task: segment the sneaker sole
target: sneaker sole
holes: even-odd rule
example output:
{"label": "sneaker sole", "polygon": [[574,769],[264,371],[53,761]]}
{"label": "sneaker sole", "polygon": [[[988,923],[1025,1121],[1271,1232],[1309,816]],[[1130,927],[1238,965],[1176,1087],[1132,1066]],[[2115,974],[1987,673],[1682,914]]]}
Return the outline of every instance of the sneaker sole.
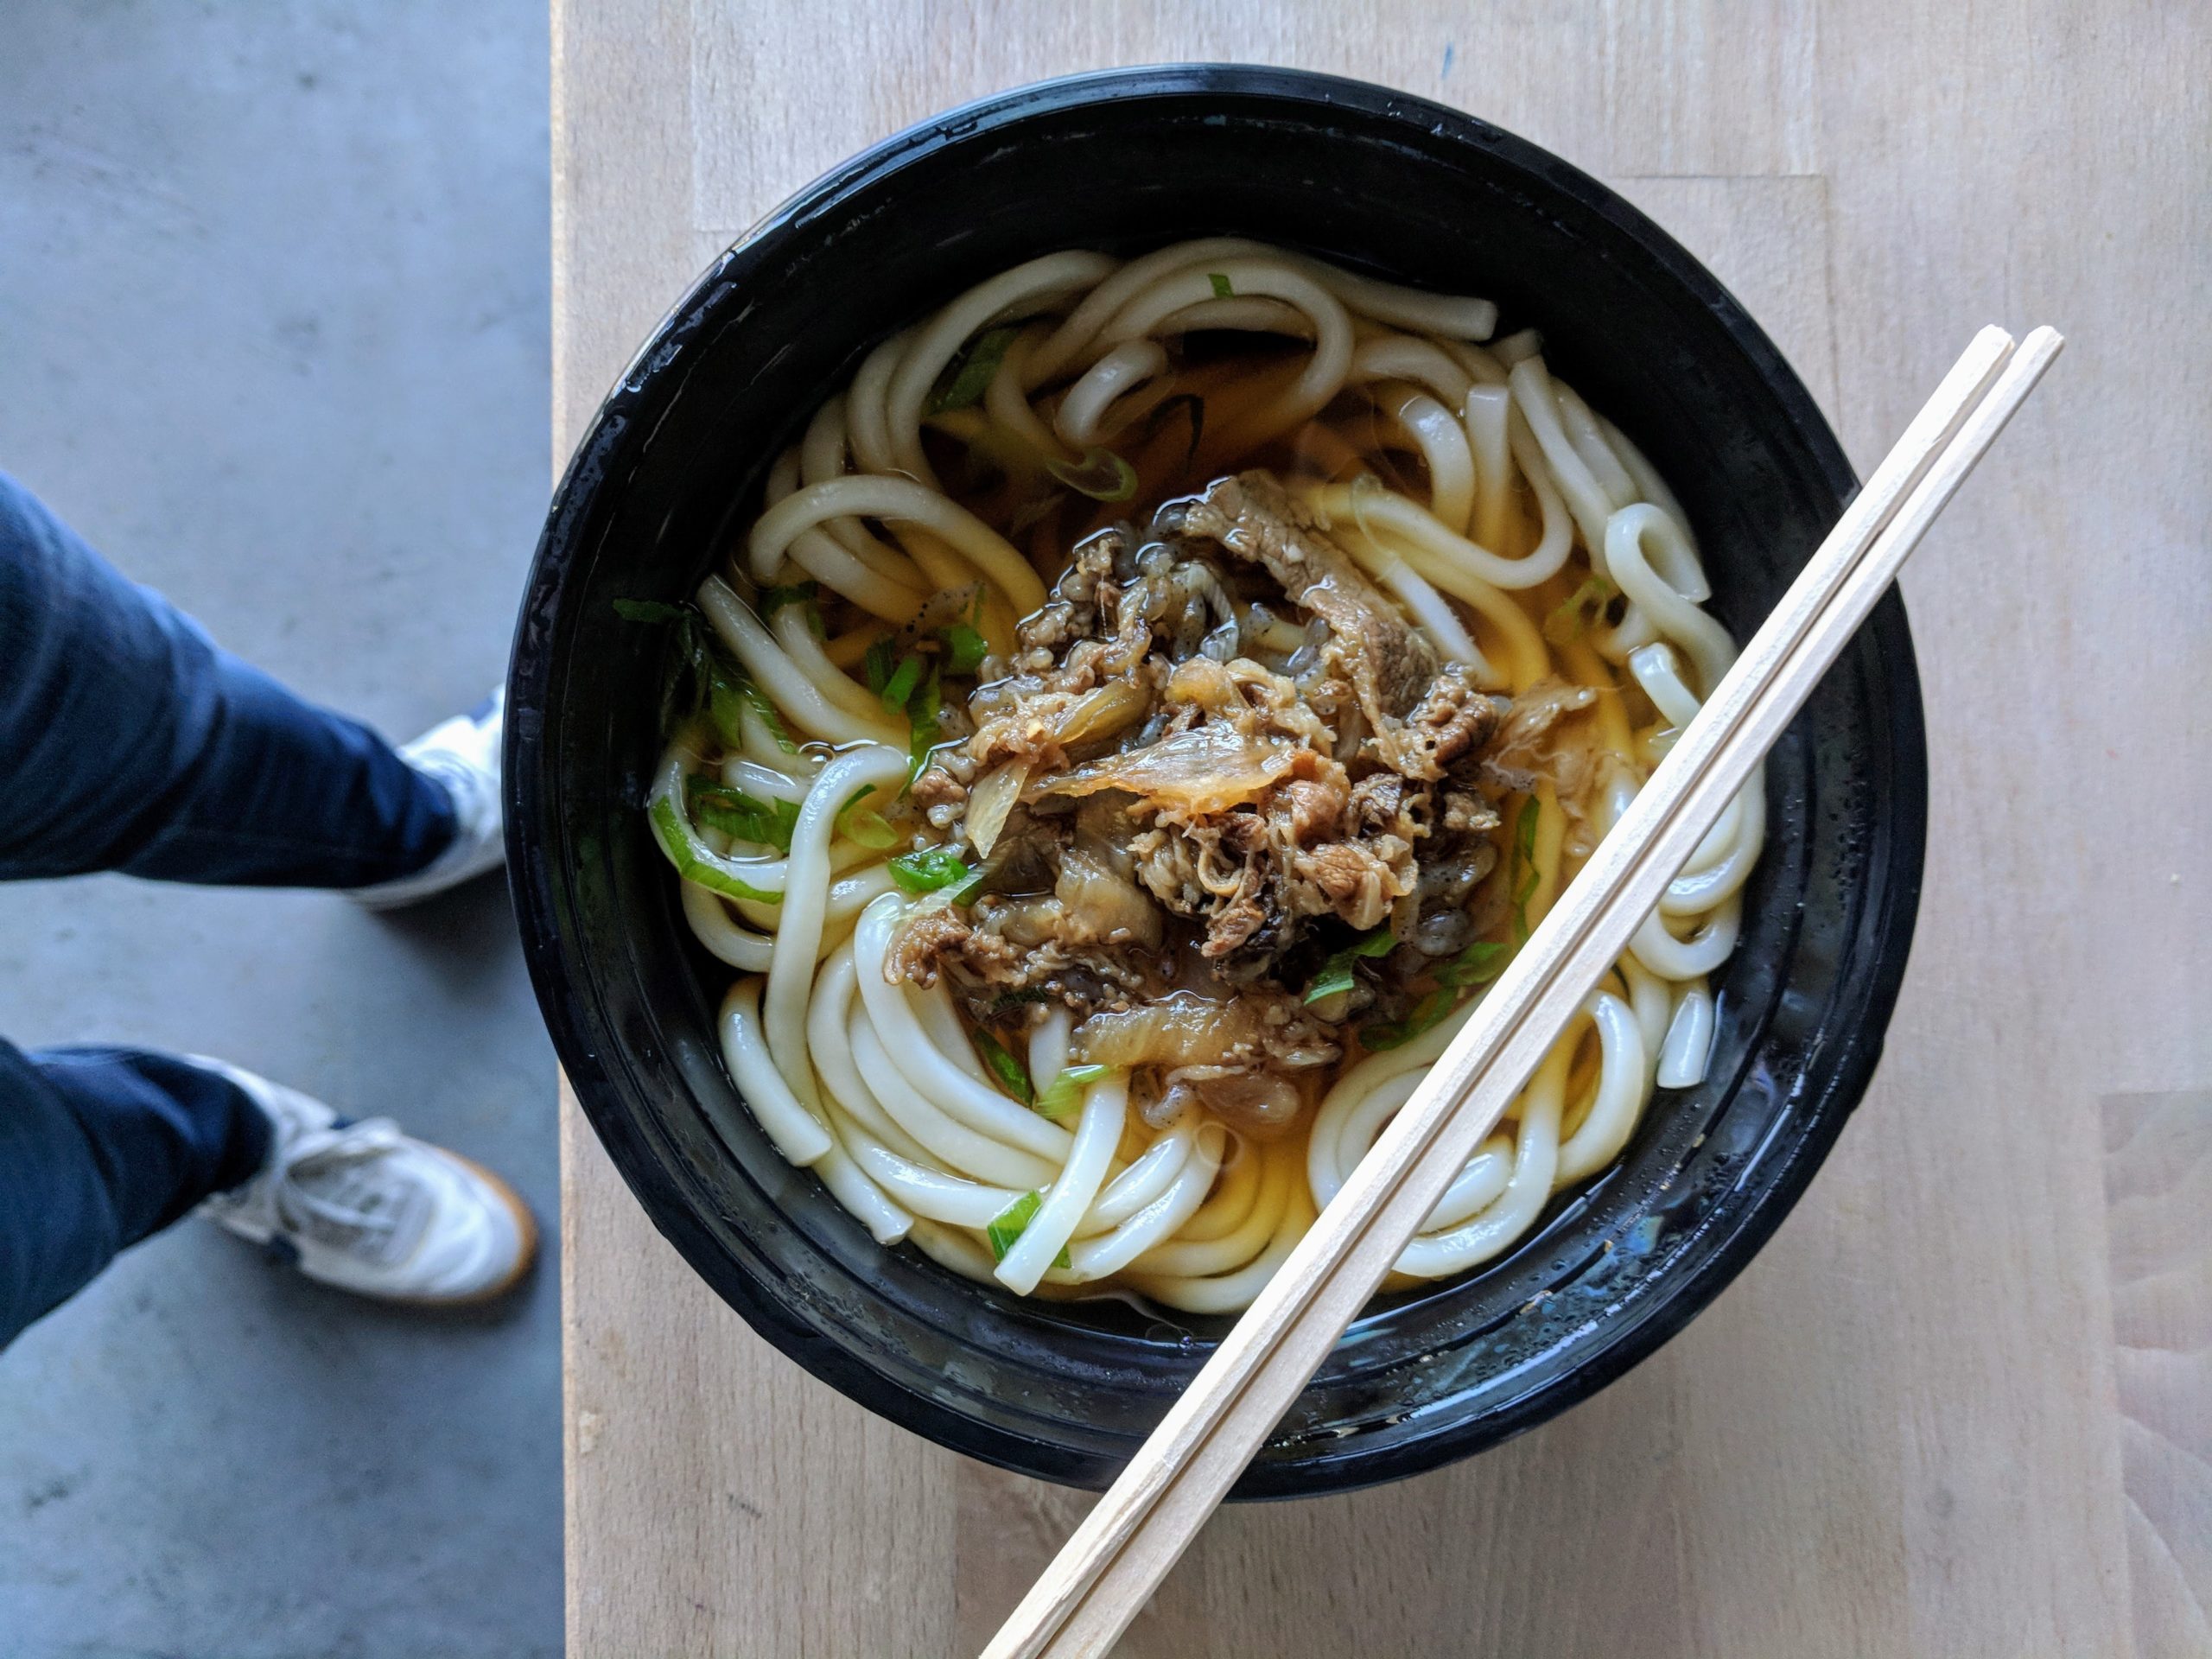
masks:
{"label": "sneaker sole", "polygon": [[539,1227],[526,1204],[505,1180],[472,1160],[443,1147],[439,1150],[483,1180],[510,1213],[518,1228],[520,1246],[516,1265],[499,1281],[481,1289],[454,1296],[371,1296],[374,1300],[397,1305],[429,1307],[457,1307],[480,1305],[501,1298],[518,1285],[535,1263],[540,1243]]}

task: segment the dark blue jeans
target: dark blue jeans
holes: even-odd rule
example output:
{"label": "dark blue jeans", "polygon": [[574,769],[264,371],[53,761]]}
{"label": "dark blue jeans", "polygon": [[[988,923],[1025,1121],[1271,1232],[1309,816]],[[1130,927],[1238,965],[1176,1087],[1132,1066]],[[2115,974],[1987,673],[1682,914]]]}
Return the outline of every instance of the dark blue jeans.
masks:
{"label": "dark blue jeans", "polygon": [[[345,887],[368,885],[421,869],[452,841],[456,819],[443,785],[411,768],[369,728],[308,703],[223,650],[159,595],[125,580],[16,483],[0,474],[0,880],[53,877],[103,870],[195,883]],[[111,1047],[24,1051],[0,1039],[0,1346],[87,1282],[117,1254],[256,1172],[268,1152],[267,1119],[227,1078],[173,1056]]]}

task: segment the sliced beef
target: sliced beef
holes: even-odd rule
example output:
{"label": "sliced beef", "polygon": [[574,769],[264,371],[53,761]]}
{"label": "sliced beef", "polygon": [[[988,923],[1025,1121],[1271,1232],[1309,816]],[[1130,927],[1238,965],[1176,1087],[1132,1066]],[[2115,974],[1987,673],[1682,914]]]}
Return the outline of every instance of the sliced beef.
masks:
{"label": "sliced beef", "polygon": [[[1338,1058],[1340,1022],[1358,1007],[1402,1008],[1423,966],[1496,928],[1501,798],[1550,779],[1573,817],[1599,772],[1586,690],[1548,683],[1510,703],[1485,693],[1465,664],[1440,664],[1431,646],[1305,508],[1265,473],[1245,473],[1161,512],[1147,531],[1107,530],[1077,546],[1046,606],[1021,622],[1004,677],[973,693],[939,761],[914,785],[915,802],[931,821],[983,847],[984,895],[968,906],[918,906],[886,967],[891,978],[950,984],[977,1019],[1002,1023],[1020,1005],[1054,1001],[1078,1013],[1077,1055],[1135,1067],[1145,1111],[1197,1103],[1255,1134],[1275,1133],[1308,1103],[1310,1069]],[[1303,1003],[1304,988],[1330,952],[1387,925],[1394,948],[1359,957],[1356,995],[1333,998],[1327,1020]]]}
{"label": "sliced beef", "polygon": [[1164,510],[1154,529],[1214,541],[1240,559],[1262,566],[1281,587],[1286,598],[1324,621],[1331,637],[1322,651],[1351,684],[1370,729],[1386,731],[1414,707],[1439,666],[1427,639],[1414,631],[1395,605],[1328,537],[1315,517],[1265,472],[1250,472],[1216,482],[1201,498]]}

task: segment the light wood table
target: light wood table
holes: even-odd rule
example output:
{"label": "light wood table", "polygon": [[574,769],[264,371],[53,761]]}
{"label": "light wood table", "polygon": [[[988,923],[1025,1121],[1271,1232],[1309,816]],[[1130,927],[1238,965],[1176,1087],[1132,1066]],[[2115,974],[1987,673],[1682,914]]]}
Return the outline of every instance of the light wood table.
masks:
{"label": "light wood table", "polygon": [[[2206,859],[2212,446],[2212,55],[2202,12],[2183,4],[1703,0],[1571,3],[956,4],[948,0],[555,0],[553,29],[555,423],[563,457],[614,372],[691,276],[759,213],[836,161],[916,118],[992,89],[1081,68],[1189,58],[1294,63],[1397,86],[1492,118],[1616,183],[1716,269],[1789,353],[1862,467],[1878,454],[1980,321],[2058,324],[2069,353],[1906,576],[1931,728],[1933,822],[1917,945],[1879,1079],[1810,1194],[1736,1287],[1654,1360],[1554,1424],[1452,1470],[1365,1495],[1220,1515],[1122,1647],[1141,1656],[2212,1654],[2212,955]],[[651,1229],[571,1104],[563,1117],[569,1630],[574,1655],[944,1655],[974,1650],[1090,1500],[970,1464],[874,1419],[775,1354],[713,1297]]]}

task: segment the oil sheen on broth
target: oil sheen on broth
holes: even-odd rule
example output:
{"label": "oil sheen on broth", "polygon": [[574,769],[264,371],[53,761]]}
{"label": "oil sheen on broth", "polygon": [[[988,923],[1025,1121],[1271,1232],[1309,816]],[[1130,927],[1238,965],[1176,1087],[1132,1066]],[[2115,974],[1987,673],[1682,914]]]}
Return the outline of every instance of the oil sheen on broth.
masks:
{"label": "oil sheen on broth", "polygon": [[[982,283],[881,345],[771,468],[763,499],[690,607],[624,607],[676,637],[669,740],[647,808],[697,938],[736,973],[719,1018],[727,1065],[765,1133],[887,1246],[906,1241],[951,1270],[1028,1295],[1133,1292],[1193,1313],[1243,1308],[1335,1192],[1732,660],[1685,515],[1638,449],[1548,369],[1533,333],[1495,338],[1495,306],[1392,286],[1256,243],[1215,238],[1122,260],[1078,250],[1042,257]],[[1764,825],[1756,779],[1712,833],[1397,1264],[1402,1283],[1458,1274],[1509,1249],[1560,1190],[1615,1160],[1655,1091],[1701,1077],[1714,1024],[1708,978],[1729,955]]]}

